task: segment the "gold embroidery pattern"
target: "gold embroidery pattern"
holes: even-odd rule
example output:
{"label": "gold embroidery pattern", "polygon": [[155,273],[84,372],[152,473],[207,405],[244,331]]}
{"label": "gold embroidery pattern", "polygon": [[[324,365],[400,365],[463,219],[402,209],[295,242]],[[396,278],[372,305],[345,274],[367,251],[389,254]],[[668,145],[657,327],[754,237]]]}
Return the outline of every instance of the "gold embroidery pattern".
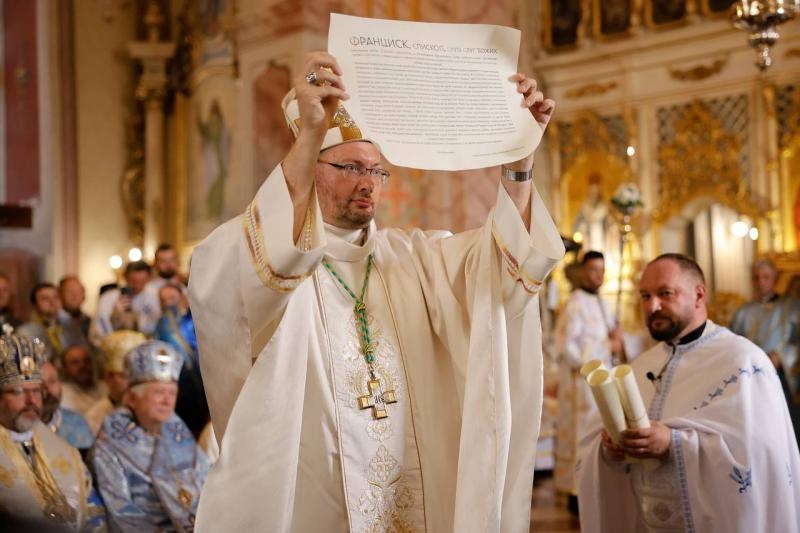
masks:
{"label": "gold embroidery pattern", "polygon": [[14,473],[10,470],[0,467],[0,483],[7,488],[9,488],[13,485],[14,481]]}
{"label": "gold embroidery pattern", "polygon": [[521,268],[519,262],[510,251],[505,243],[493,227],[492,233],[504,260],[508,272],[514,280],[521,282],[524,290],[530,294],[536,294],[544,282],[531,276]]}
{"label": "gold embroidery pattern", "polygon": [[302,282],[312,274],[314,270],[298,275],[287,276],[276,273],[270,264],[265,248],[259,212],[254,200],[248,207],[243,218],[245,237],[254,267],[259,277],[265,286],[280,292],[290,292],[297,288]]}
{"label": "gold embroidery pattern", "polygon": [[399,473],[399,464],[386,447],[381,444],[375,455],[370,461],[368,469],[368,479],[369,485],[360,496],[358,503],[358,509],[368,520],[368,526],[362,530],[366,533],[391,532],[413,533],[413,529],[404,516],[407,511],[413,508],[414,498],[412,491],[402,481],[402,477]]}
{"label": "gold embroidery pattern", "polygon": [[59,456],[54,459],[51,463],[52,467],[56,470],[63,474],[69,473],[72,467],[71,463],[67,459],[63,457]]}

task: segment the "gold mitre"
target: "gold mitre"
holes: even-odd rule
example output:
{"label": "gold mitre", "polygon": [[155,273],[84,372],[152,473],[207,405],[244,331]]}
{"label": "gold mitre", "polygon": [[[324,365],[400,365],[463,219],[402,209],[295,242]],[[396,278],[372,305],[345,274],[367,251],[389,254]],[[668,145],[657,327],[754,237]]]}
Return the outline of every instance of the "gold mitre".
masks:
{"label": "gold mitre", "polygon": [[13,328],[8,323],[2,326],[2,334],[0,338],[0,386],[11,385],[28,382],[41,383],[41,367],[46,361],[46,347],[40,339],[13,334]]}
{"label": "gold mitre", "polygon": [[[374,140],[364,137],[361,130],[340,101],[336,112],[333,116],[329,125],[329,129],[327,133],[320,149],[321,151],[347,142],[362,141],[370,142],[380,149],[379,145]],[[300,117],[298,104],[296,99],[295,90],[291,89],[284,98],[282,102],[282,106],[287,123],[294,137],[298,136],[300,128]]]}
{"label": "gold mitre", "polygon": [[183,362],[182,355],[166,342],[154,340],[142,343],[127,352],[125,356],[125,376],[130,387],[143,383],[156,381],[161,382],[172,382],[178,380]]}
{"label": "gold mitre", "polygon": [[104,355],[104,368],[105,372],[109,372],[124,373],[124,359],[127,352],[147,340],[146,336],[141,332],[130,330],[119,330],[113,332],[102,339],[100,347]]}

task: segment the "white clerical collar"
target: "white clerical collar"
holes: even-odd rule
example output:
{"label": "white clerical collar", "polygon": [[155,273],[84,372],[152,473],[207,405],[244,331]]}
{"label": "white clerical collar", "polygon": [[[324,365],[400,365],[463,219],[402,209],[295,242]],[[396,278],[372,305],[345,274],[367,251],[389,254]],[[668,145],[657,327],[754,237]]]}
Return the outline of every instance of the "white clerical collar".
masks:
{"label": "white clerical collar", "polygon": [[323,223],[326,232],[335,236],[351,244],[360,245],[364,234],[364,229],[354,229],[340,228],[327,223]]}
{"label": "white clerical collar", "polygon": [[9,432],[13,440],[18,443],[26,442],[30,442],[33,438],[33,431],[32,429],[25,432],[21,433],[11,430]]}
{"label": "white clerical collar", "polygon": [[373,220],[367,228],[353,230],[340,228],[324,223],[324,227],[327,241],[326,254],[334,260],[349,262],[355,262],[363,260],[374,250],[376,228],[375,223]]}

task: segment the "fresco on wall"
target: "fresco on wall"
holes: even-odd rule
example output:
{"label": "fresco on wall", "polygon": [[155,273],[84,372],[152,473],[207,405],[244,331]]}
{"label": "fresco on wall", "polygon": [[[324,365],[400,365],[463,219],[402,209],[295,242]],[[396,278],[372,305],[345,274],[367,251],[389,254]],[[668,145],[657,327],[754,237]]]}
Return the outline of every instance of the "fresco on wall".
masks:
{"label": "fresco on wall", "polygon": [[291,73],[289,67],[271,61],[263,72],[253,82],[253,137],[254,146],[253,173],[255,187],[258,187],[271,170],[280,162],[289,149],[292,143],[292,135],[286,123],[281,106],[282,99],[291,88]]}
{"label": "fresco on wall", "polygon": [[227,37],[225,31],[226,22],[233,20],[234,12],[233,3],[226,0],[197,0],[197,10],[199,21],[199,27],[202,37],[202,41],[198,51],[197,64],[201,66],[215,64],[228,64],[233,62],[235,54],[234,46]]}
{"label": "fresco on wall", "polygon": [[201,239],[222,222],[236,213],[238,206],[231,205],[232,201],[227,191],[236,186],[229,173],[233,138],[232,132],[234,103],[232,98],[233,92],[219,91],[225,85],[216,83],[205,87],[201,86],[196,96],[196,103],[192,119],[193,125],[190,135],[191,143],[187,192],[186,240],[193,241]]}

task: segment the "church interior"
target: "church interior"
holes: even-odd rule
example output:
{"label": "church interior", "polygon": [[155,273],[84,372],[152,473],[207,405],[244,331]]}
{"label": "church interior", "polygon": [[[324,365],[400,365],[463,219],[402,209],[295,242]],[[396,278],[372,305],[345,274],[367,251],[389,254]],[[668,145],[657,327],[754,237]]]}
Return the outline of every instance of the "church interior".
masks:
{"label": "church interior", "polygon": [[[0,80],[0,270],[12,280],[14,309],[22,319],[30,312],[29,291],[34,284],[76,274],[87,288],[86,311],[92,314],[100,286],[120,280],[127,260],[151,259],[159,243],[173,243],[187,272],[193,247],[217,226],[243,212],[267,174],[279,163],[293,141],[280,106],[305,52],[326,48],[329,13],[399,20],[512,26],[521,30],[519,69],[532,75],[558,107],[535,158],[534,182],[567,245],[567,254],[554,273],[545,307],[555,316],[571,288],[571,269],[587,249],[601,250],[606,255],[606,278],[601,292],[629,330],[643,330],[636,283],[646,262],[664,252],[680,252],[694,257],[706,274],[711,318],[726,325],[735,309],[751,298],[750,265],[758,258],[769,258],[779,270],[778,292],[800,294],[800,21],[800,4],[776,0],[762,3],[787,9],[769,21],[779,37],[766,46],[756,19],[736,10],[754,3],[748,0],[446,0],[0,0]],[[493,205],[499,174],[496,168],[453,172],[391,167],[392,176],[384,189],[378,226],[460,231],[480,225]],[[536,531],[577,531],[577,524],[545,481],[536,489],[532,523]]]}

